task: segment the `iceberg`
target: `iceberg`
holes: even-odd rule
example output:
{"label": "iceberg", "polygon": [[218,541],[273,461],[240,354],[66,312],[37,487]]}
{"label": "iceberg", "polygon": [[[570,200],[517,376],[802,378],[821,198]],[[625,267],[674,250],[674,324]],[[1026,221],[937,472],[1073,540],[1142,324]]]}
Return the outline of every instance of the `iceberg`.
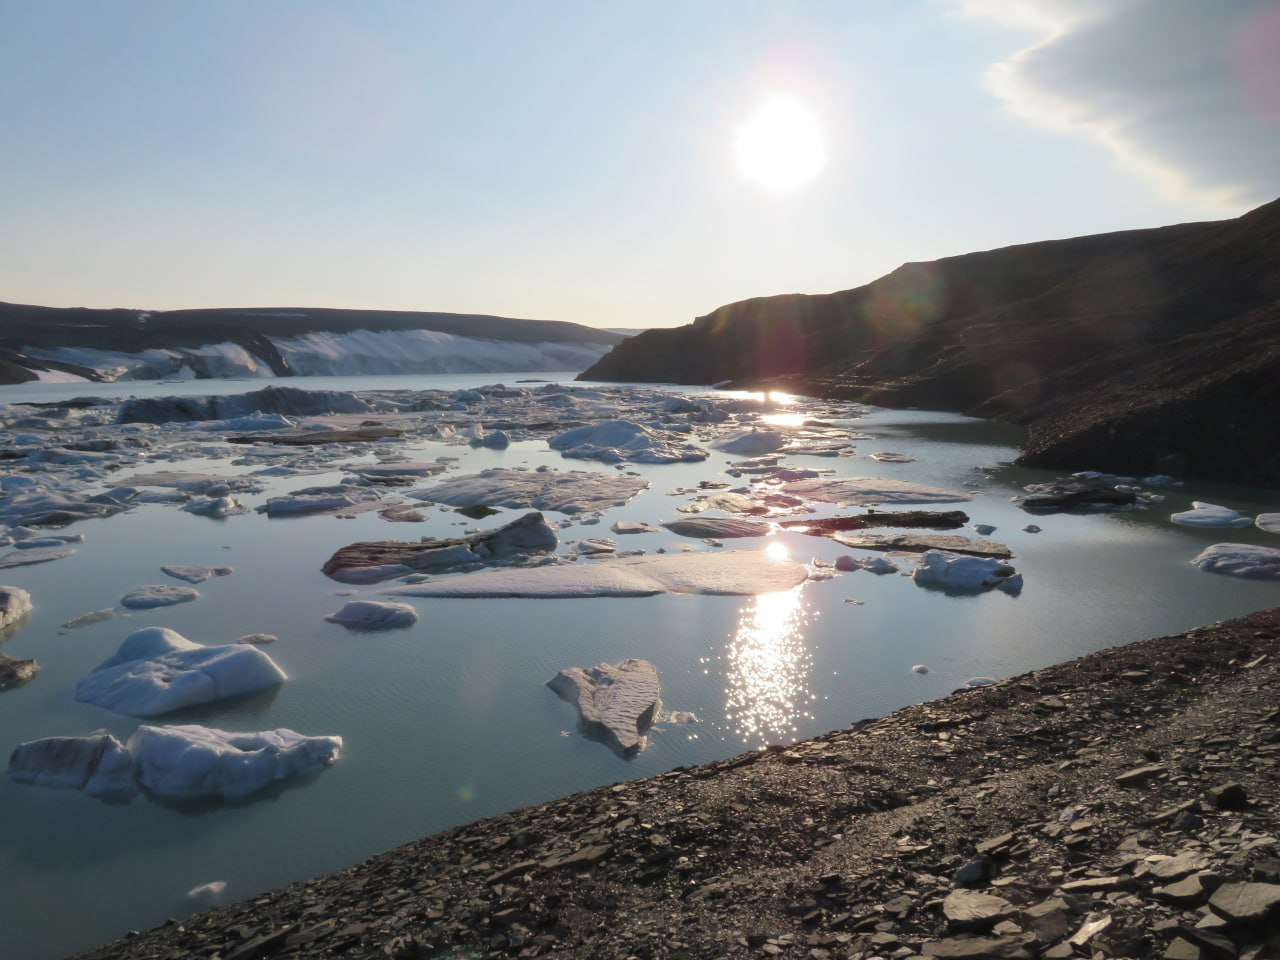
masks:
{"label": "iceberg", "polygon": [[23,743],[13,751],[6,774],[17,783],[63,789],[79,789],[93,797],[111,800],[128,800],[144,789],[156,796],[167,798],[207,797],[240,800],[279,780],[315,774],[337,761],[343,740],[335,736],[307,737],[285,728],[251,733],[234,733],[198,725],[160,726],[141,725],[125,745],[104,731],[81,737],[52,737]]}
{"label": "iceberg", "polygon": [[651,662],[631,658],[613,666],[604,662],[588,669],[573,667],[561,671],[546,684],[561,697],[576,706],[587,733],[607,743],[623,756],[634,755],[641,748],[643,735],[653,723],[661,707],[657,670]]}
{"label": "iceberg", "polygon": [[564,457],[613,463],[631,462],[652,464],[701,461],[707,458],[707,452],[692,445],[681,436],[628,420],[609,420],[572,429],[549,439],[548,444],[552,449],[559,450]]}
{"label": "iceberg", "polygon": [[136,779],[141,786],[157,796],[174,798],[193,797],[215,797],[233,800],[248,797],[276,781],[314,774],[337,762],[343,742],[338,736],[307,737],[286,728],[250,733],[234,733],[197,725],[164,727],[143,725],[132,735],[127,746],[134,759]]}
{"label": "iceberg", "polygon": [[1205,549],[1190,562],[1202,570],[1252,579],[1280,579],[1280,548],[1276,548],[1234,543],[1218,543]]}
{"label": "iceberg", "polygon": [[1191,510],[1171,514],[1170,518],[1172,522],[1187,526],[1209,528],[1241,528],[1253,525],[1254,520],[1230,508],[1205,502],[1193,501]]}
{"label": "iceberg", "polygon": [[961,555],[940,550],[929,550],[923,554],[920,564],[912,575],[918,585],[959,592],[980,592],[995,587],[1014,595],[1022,588],[1023,582],[1012,566],[995,558]]}
{"label": "iceberg", "polygon": [[148,626],[129,635],[114,656],[103,662],[77,684],[74,699],[95,704],[128,716],[150,717],[276,686],[288,678],[270,657],[252,645],[203,646],[192,642],[171,629]]}
{"label": "iceberg", "polygon": [[325,616],[325,621],[356,629],[373,630],[412,626],[419,618],[417,612],[411,605],[404,603],[369,600],[354,600],[346,603],[338,612]]}
{"label": "iceberg", "polygon": [[552,598],[639,597],[670,593],[717,595],[753,595],[787,590],[807,580],[806,566],[789,560],[772,558],[760,551],[725,551],[652,556],[603,558],[595,562],[485,571],[382,590],[385,595],[425,597],[476,598]]}
{"label": "iceberg", "polygon": [[33,610],[30,594],[25,589],[14,586],[0,586],[0,630],[4,630],[20,622],[28,616]]}
{"label": "iceberg", "polygon": [[1260,529],[1269,533],[1280,534],[1280,513],[1264,513],[1258,515],[1255,519],[1255,525]]}

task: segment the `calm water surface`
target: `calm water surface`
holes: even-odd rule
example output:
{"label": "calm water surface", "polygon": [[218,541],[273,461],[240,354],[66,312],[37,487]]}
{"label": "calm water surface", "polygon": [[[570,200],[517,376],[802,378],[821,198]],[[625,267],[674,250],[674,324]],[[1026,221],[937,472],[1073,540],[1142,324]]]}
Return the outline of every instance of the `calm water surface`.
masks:
{"label": "calm water surface", "polygon": [[[280,727],[345,738],[342,760],[316,778],[235,804],[166,805],[145,797],[112,806],[73,792],[22,787],[0,777],[0,938],[9,957],[52,958],[192,911],[184,892],[207,881],[226,880],[228,901],[337,868],[448,826],[573,792],[816,734],[952,691],[973,676],[1005,677],[1107,647],[1279,604],[1280,585],[1205,574],[1187,563],[1207,544],[1224,541],[1278,544],[1260,530],[1197,530],[1171,525],[1167,516],[1198,498],[1249,513],[1280,511],[1277,492],[1188,485],[1151,510],[1116,514],[1028,516],[1008,501],[1023,485],[1052,475],[1000,465],[1016,457],[1017,432],[1001,425],[922,411],[875,411],[853,425],[877,439],[858,442],[854,458],[792,458],[792,464],[955,487],[968,482],[979,497],[959,507],[1012,547],[1027,584],[1020,596],[952,597],[919,588],[907,577],[859,572],[760,598],[674,596],[615,600],[410,600],[423,617],[413,629],[361,634],[322,621],[345,601],[318,568],[336,548],[357,540],[453,535],[474,523],[440,511],[426,524],[390,525],[371,512],[346,521],[325,517],[268,520],[256,512],[216,522],[157,504],[67,528],[86,537],[74,558],[0,573],[0,582],[26,588],[37,606],[33,618],[3,646],[11,656],[36,658],[43,669],[31,684],[0,694],[0,755],[23,740],[108,729],[124,740],[138,723],[73,699],[74,684],[140,626],[165,625],[198,642],[221,643],[255,631],[280,637],[267,651],[291,677],[276,692],[163,719],[242,730]],[[700,724],[659,724],[642,754],[626,761],[579,734],[573,710],[542,684],[560,669],[635,656],[657,664],[667,709],[695,712]],[[602,535],[615,519],[662,521],[677,516],[671,490],[723,476],[731,457],[715,453],[705,464],[636,467],[654,486],[594,526],[572,525],[561,540]],[[118,598],[139,585],[165,582],[161,564],[233,565],[235,574],[200,584],[197,602],[151,611],[122,612]],[[0,386],[0,402],[67,397],[241,392],[266,383]],[[561,458],[539,440],[494,451],[415,443],[412,457],[462,456],[465,472],[492,465],[612,470]],[[455,389],[499,380],[488,376],[316,378],[288,382],[309,389]],[[822,538],[782,532],[775,537],[795,558],[832,560],[849,550]],[[664,532],[621,539],[627,547],[709,549]],[[279,480],[264,494],[239,498],[251,506],[282,490],[337,481],[338,474]],[[59,630],[72,617],[112,606],[118,617],[72,631]],[[865,455],[882,449],[918,456],[916,463],[879,463]],[[228,469],[225,463],[196,463],[190,469]],[[759,539],[726,546],[758,550]]]}

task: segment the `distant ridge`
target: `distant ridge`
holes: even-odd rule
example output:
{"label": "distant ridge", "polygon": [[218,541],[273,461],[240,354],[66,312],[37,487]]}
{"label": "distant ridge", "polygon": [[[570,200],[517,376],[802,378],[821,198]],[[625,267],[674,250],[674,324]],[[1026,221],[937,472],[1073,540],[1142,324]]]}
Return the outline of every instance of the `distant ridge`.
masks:
{"label": "distant ridge", "polygon": [[1024,463],[1134,473],[1163,472],[1280,487],[1280,243],[1279,199],[1233,220],[1186,224],[1027,244],[904,266],[863,287],[824,295],[783,295],[730,303],[682,328],[652,329],[627,340],[582,374],[580,379],[708,383],[730,380],[887,405],[953,410],[1008,420],[1028,427]]}
{"label": "distant ridge", "polygon": [[58,308],[0,302],[0,383],[24,382],[38,377],[40,371],[55,371],[94,380],[106,378],[99,368],[65,359],[76,351],[98,351],[115,355],[141,355],[148,351],[168,351],[179,370],[184,366],[194,377],[215,377],[228,368],[225,348],[220,354],[207,348],[230,344],[247,354],[247,362],[260,364],[259,375],[291,376],[297,373],[280,342],[322,334],[348,338],[362,332],[378,334],[425,332],[471,341],[526,345],[560,345],[584,350],[559,354],[571,358],[581,355],[583,365],[623,337],[609,332],[567,322],[520,319],[477,314],[280,307],[254,307],[152,311],[129,309]]}

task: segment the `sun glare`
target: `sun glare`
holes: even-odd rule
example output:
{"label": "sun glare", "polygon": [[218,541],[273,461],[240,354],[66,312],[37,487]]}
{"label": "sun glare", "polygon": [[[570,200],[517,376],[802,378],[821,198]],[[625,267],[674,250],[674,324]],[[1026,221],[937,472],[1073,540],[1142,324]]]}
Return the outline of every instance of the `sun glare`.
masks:
{"label": "sun glare", "polygon": [[805,101],[775,96],[764,102],[750,119],[736,131],[737,160],[742,175],[748,180],[775,191],[789,191],[810,183],[820,175],[828,162],[823,134],[816,112]]}

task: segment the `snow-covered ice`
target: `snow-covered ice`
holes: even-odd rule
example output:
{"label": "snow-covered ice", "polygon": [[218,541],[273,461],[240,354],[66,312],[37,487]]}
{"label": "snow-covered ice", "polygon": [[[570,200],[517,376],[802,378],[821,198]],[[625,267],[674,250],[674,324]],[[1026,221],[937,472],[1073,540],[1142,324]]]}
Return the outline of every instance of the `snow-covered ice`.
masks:
{"label": "snow-covered ice", "polygon": [[632,755],[640,749],[644,735],[656,718],[661,705],[658,675],[655,666],[647,660],[631,658],[614,665],[603,663],[587,669],[575,667],[562,670],[546,684],[563,699],[577,707],[584,727],[588,734],[604,741],[624,756]]}
{"label": "snow-covered ice", "polygon": [[1280,534],[1280,513],[1264,513],[1258,515],[1255,519],[1255,525],[1260,529],[1269,533]]}
{"label": "snow-covered ice", "polygon": [[1280,548],[1234,543],[1218,543],[1205,549],[1191,561],[1196,566],[1206,571],[1253,579],[1280,579]]}
{"label": "snow-covered ice", "polygon": [[794,561],[774,559],[759,551],[723,551],[636,557],[616,557],[589,564],[569,564],[485,571],[383,590],[386,595],[429,597],[513,597],[540,598],[637,597],[669,593],[720,595],[751,595],[781,591],[797,586],[807,578],[805,566]]}
{"label": "snow-covered ice", "polygon": [[52,788],[81,790],[93,797],[118,800],[130,798],[139,791],[133,775],[133,759],[124,745],[109,733],[101,732],[81,737],[52,737],[21,743],[12,753],[6,774],[17,783]]}
{"label": "snow-covered ice", "polygon": [[776,452],[784,448],[788,442],[788,436],[780,431],[768,428],[751,427],[741,430],[731,431],[709,444],[715,449],[728,453],[752,457]]}
{"label": "snow-covered ice", "polygon": [[912,575],[918,585],[964,592],[979,592],[994,587],[1009,593],[1017,593],[1022,587],[1022,578],[1011,565],[994,558],[961,555],[939,550],[931,550],[923,553],[919,565]]}
{"label": "snow-covered ice", "polygon": [[1193,501],[1191,510],[1172,514],[1170,518],[1172,522],[1187,526],[1221,528],[1241,528],[1253,525],[1253,519],[1231,508],[1205,502]]}
{"label": "snow-covered ice", "polygon": [[412,606],[406,603],[370,600],[354,600],[346,602],[338,612],[324,616],[326,621],[351,628],[366,630],[388,629],[411,626],[419,619],[417,612]]}
{"label": "snow-covered ice", "polygon": [[234,644],[215,646],[197,645],[169,628],[147,627],[129,634],[115,655],[102,663],[76,685],[75,698],[130,716],[150,717],[280,685],[287,676],[267,655],[254,646]]}
{"label": "snow-covered ice", "polygon": [[851,555],[842,555],[836,559],[834,563],[835,569],[845,572],[851,572],[859,570],[868,571],[880,575],[896,572],[900,569],[898,565],[882,555],[855,557]]}

